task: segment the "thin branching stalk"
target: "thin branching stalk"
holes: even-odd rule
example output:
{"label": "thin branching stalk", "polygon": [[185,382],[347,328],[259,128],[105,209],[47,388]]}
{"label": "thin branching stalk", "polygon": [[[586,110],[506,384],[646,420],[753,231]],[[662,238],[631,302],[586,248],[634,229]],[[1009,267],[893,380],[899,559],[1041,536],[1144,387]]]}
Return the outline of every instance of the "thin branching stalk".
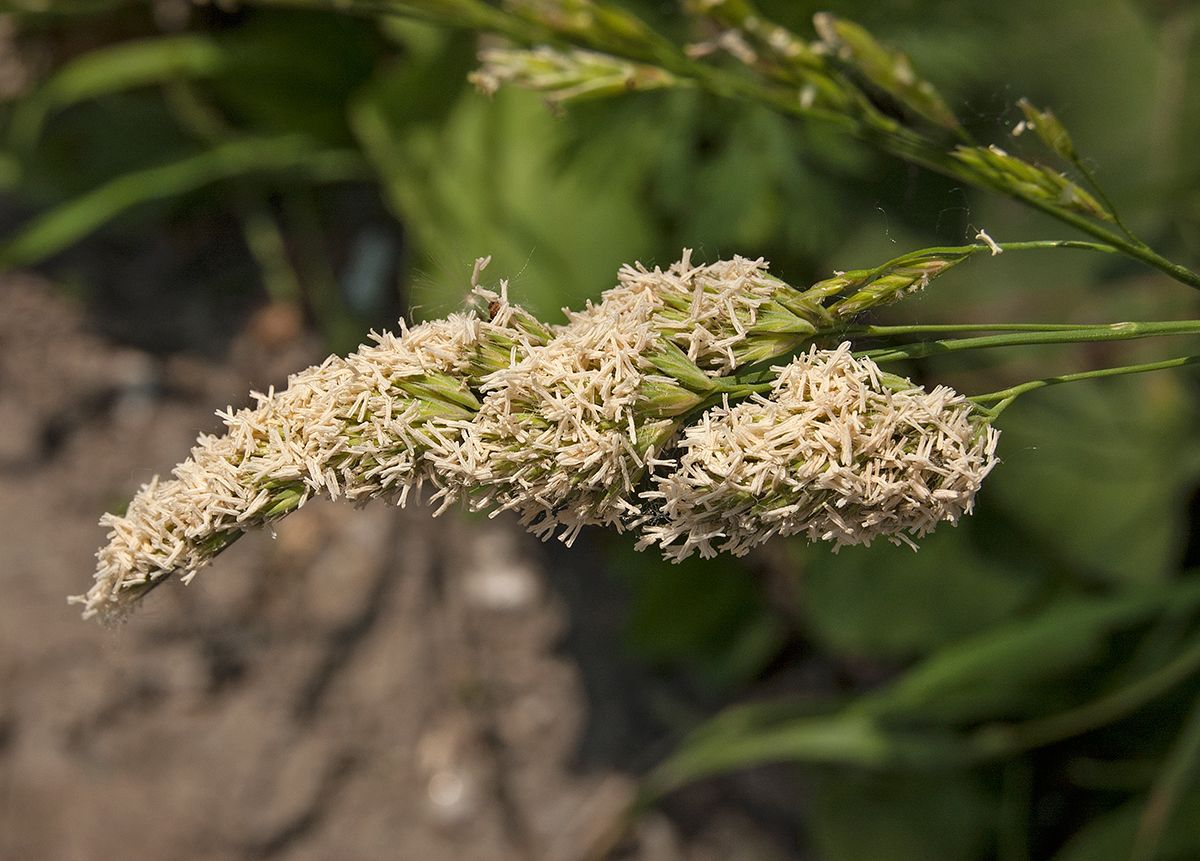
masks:
{"label": "thin branching stalk", "polygon": [[864,355],[879,363],[927,357],[947,353],[998,347],[1082,343],[1133,340],[1170,335],[1200,334],[1200,320],[1155,322],[1126,322],[1078,326],[1037,325],[1025,327],[1020,324],[970,326],[878,326],[856,327],[849,331],[854,336],[932,333],[938,331],[1006,331],[1002,334],[975,337],[918,342],[900,347],[862,351]]}
{"label": "thin branching stalk", "polygon": [[1196,355],[1146,363],[1095,370],[1051,377],[1031,381],[999,391],[971,397],[971,401],[979,405],[994,404],[985,409],[993,418],[997,416],[1020,395],[1041,388],[1066,383],[1177,368],[1200,363],[1200,355]]}

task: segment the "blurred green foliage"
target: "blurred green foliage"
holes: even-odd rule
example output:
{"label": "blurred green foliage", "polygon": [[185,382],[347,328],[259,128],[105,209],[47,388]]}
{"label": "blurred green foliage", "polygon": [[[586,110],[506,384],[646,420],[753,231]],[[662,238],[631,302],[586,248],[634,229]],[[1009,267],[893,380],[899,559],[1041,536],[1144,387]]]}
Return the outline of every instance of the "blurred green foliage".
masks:
{"label": "blurred green foliage", "polygon": [[[479,37],[412,21],[249,6],[229,12],[202,6],[163,27],[163,5],[114,1],[38,6],[10,3],[17,34],[0,48],[27,62],[31,78],[5,99],[0,173],[11,229],[0,251],[6,265],[42,265],[68,279],[76,244],[200,224],[213,209],[234,213],[256,266],[239,289],[305,305],[337,349],[348,349],[391,303],[357,304],[349,280],[367,221],[346,227],[330,203],[338,189],[367,188],[381,204],[375,222],[404,252],[371,288],[429,318],[460,306],[475,257],[494,255],[488,279],[511,278],[513,296],[545,316],[599,294],[623,262],[668,265],[686,245],[700,258],[764,255],[783,279],[803,286],[833,271],[870,266],[922,246],[964,242],[982,227],[999,240],[1070,236],[1047,218],[872,152],[830,131],[693,91],[657,92],[550,113],[535,94],[503,91],[490,101],[465,84]],[[1199,388],[1187,372],[1069,386],[1023,397],[1000,421],[1002,463],[987,481],[976,516],[928,537],[919,552],[885,545],[831,552],[796,541],[759,556],[668,566],[612,541],[609,562],[631,588],[627,648],[653,666],[691,675],[731,708],[702,724],[650,779],[660,788],[746,764],[801,761],[812,800],[800,829],[818,855],[831,861],[934,859],[1186,859],[1200,856],[1200,744],[1194,724],[1200,685],[1200,546],[1194,502],[1200,483]],[[980,4],[957,0],[844,1],[834,10],[909,52],[979,138],[1017,149],[1018,97],[1053,107],[1130,222],[1172,258],[1194,266],[1200,239],[1200,10],[1188,3],[1117,0]],[[882,320],[1087,322],[1200,316],[1198,297],[1135,265],[1067,252],[973,260],[884,315]],[[1054,349],[925,361],[906,370],[982,392],[1041,375],[1163,356],[1156,344],[1116,349]],[[774,0],[763,9],[803,35],[818,4]],[[625,4],[687,37],[677,12],[647,0]],[[817,684],[794,672],[797,654],[828,669]],[[757,703],[760,685],[789,696]]]}

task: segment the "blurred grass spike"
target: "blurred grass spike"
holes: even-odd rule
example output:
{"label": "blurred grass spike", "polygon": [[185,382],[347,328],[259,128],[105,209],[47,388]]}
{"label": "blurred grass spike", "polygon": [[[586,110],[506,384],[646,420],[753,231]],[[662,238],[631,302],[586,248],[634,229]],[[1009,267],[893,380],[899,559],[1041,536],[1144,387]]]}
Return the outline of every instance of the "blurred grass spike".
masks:
{"label": "blurred grass spike", "polygon": [[590,99],[609,97],[639,91],[670,88],[688,84],[660,67],[637,63],[596,52],[574,49],[562,51],[546,46],[529,49],[483,49],[478,56],[482,66],[468,77],[480,91],[490,95],[506,84],[543,93],[552,106]]}
{"label": "blurred grass spike", "polygon": [[596,4],[588,0],[507,0],[506,5],[507,9],[528,19],[535,20],[553,30],[562,33],[574,33],[593,32],[598,24]]}
{"label": "blurred grass spike", "polygon": [[959,145],[951,155],[977,175],[981,184],[1028,201],[1059,208],[1115,223],[1115,216],[1088,192],[1061,174],[1042,166],[1032,164],[1010,154],[995,145],[985,147]]}
{"label": "blurred grass spike", "polygon": [[742,55],[742,59],[760,71],[766,78],[788,83],[799,88],[801,103],[833,111],[853,112],[859,103],[856,95],[848,92],[843,84],[832,77],[826,56],[797,34],[765,17],[749,0],[687,0],[686,7],[691,13],[706,17],[720,26],[740,34],[754,51],[749,55]]}
{"label": "blurred grass spike", "polygon": [[310,3],[305,0],[264,0],[267,4],[285,6],[314,6],[372,15],[392,15],[409,17],[440,25],[492,31],[521,40],[543,40],[553,32],[545,28],[532,27],[520,18],[483,0],[390,0],[382,11],[379,5],[363,0],[340,0],[336,3]]}
{"label": "blurred grass spike", "polygon": [[826,61],[809,43],[785,28],[769,20],[748,0],[686,0],[685,5],[689,12],[704,16],[725,27],[734,28],[742,32],[751,39],[755,47],[791,64],[818,71],[825,71]]}
{"label": "blurred grass spike", "polygon": [[582,38],[598,49],[623,53],[633,58],[654,62],[661,62],[680,55],[677,47],[632,13],[618,6],[587,0],[505,0],[504,7],[513,14],[531,23],[545,27],[553,32],[569,38]]}
{"label": "blurred grass spike", "polygon": [[813,16],[814,26],[824,45],[838,58],[859,72],[872,84],[895,99],[898,103],[937,125],[952,131],[962,138],[967,139],[966,131],[931,82],[919,77],[909,57],[900,50],[882,45],[863,27],[828,13],[819,13]]}
{"label": "blurred grass spike", "polygon": [[1025,116],[1025,127],[1034,131],[1038,136],[1052,151],[1071,164],[1075,164],[1080,160],[1069,133],[1050,109],[1041,110],[1037,108],[1026,98],[1022,98],[1016,103]]}

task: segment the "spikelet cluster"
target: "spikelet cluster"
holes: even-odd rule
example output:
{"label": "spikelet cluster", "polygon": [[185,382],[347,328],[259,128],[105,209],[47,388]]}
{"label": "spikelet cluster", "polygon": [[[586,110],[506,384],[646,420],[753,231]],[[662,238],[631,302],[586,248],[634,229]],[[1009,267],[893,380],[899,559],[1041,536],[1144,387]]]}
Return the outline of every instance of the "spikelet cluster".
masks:
{"label": "spikelet cluster", "polygon": [[[627,266],[618,273],[618,285],[579,312],[567,312],[568,322],[546,343],[524,351],[507,367],[495,371],[481,380],[482,407],[472,419],[460,423],[460,442],[438,464],[438,473],[452,477],[445,498],[463,497],[472,509],[516,510],[529,528],[544,538],[562,526],[561,537],[569,544],[585,525],[625,526],[641,515],[635,491],[649,464],[678,427],[673,417],[699,406],[711,380],[753,359],[748,349],[782,351],[815,333],[813,322],[781,306],[776,298],[796,291],[766,273],[766,262],[738,257],[706,266],[694,266],[687,251],[668,271]],[[659,372],[665,367],[679,376]]]}
{"label": "spikelet cluster", "polygon": [[950,390],[893,389],[870,363],[854,361],[847,345],[830,353],[814,351],[780,371],[772,395],[704,411],[703,407],[749,393],[728,375],[743,365],[791,351],[831,324],[838,295],[825,287],[802,293],[767,274],[765,262],[740,258],[697,267],[686,254],[668,270],[624,267],[617,286],[558,326],[546,326],[499,294],[475,288],[487,312],[470,311],[373,337],[376,343],[293,376],[285,391],[257,395],[257,406],[223,413],[225,434],[203,437],[170,479],[144,485],[123,515],[104,515],[110,542],[99,551],[95,585],[74,600],[107,623],[121,619],[135,600],[176,571],[187,581],[238,535],[273,523],[318,494],[364,502],[375,497],[402,505],[426,486],[441,508],[459,502],[474,510],[513,510],[534,533],[570,541],[588,524],[643,530],[643,544],[660,544],[668,556],[743,551],[773,534],[803,533],[840,544],[866,542],[878,534],[906,541],[970,509],[972,497],[994,460],[995,433]]}
{"label": "spikelet cluster", "polygon": [[445,486],[432,464],[458,442],[458,423],[475,415],[481,405],[470,385],[473,372],[486,371],[489,361],[512,343],[535,343],[540,333],[500,297],[483,293],[501,307],[490,321],[468,312],[373,337],[376,342],[345,358],[331,356],[322,364],[291,376],[285,392],[253,393],[258,406],[219,413],[227,427],[223,435],[201,435],[187,460],[175,467],[171,480],[153,479],[138,492],[123,515],[105,513],[100,524],[110,529],[108,543],[99,550],[95,583],[87,594],[70,599],[85,605],[84,614],[110,622],[122,620],[132,601],[176,571],[186,583],[223,548],[245,532],[270,525],[318,494],[364,501],[376,497],[402,504],[427,481]]}
{"label": "spikelet cluster", "polygon": [[665,272],[657,267],[651,271],[638,264],[620,269],[618,286],[604,295],[606,305],[624,307],[651,307],[654,330],[684,352],[687,358],[712,375],[726,374],[743,365],[782,354],[816,333],[817,329],[834,321],[821,305],[768,273],[766,261],[738,257],[708,265],[692,265],[688,251]]}
{"label": "spikelet cluster", "polygon": [[650,322],[649,309],[619,309],[603,303],[569,315],[569,320],[548,343],[526,351],[508,367],[493,372],[481,380],[482,406],[473,418],[458,423],[459,438],[438,461],[438,470],[456,490],[443,495],[462,497],[474,509],[517,510],[525,524],[544,538],[562,524],[568,544],[585,524],[621,525],[637,513],[633,494],[648,459],[675,429],[671,420],[656,419],[643,405],[647,383],[671,384],[668,378],[648,372],[643,357],[659,339]]}
{"label": "spikelet cluster", "polygon": [[756,395],[737,405],[712,408],[682,433],[676,468],[654,475],[654,489],[642,495],[655,509],[643,531],[641,546],[659,545],[669,557],[682,560],[697,550],[706,558],[725,551],[739,556],[772,536],[800,534],[840,546],[864,544],[881,535],[898,544],[926,534],[942,521],[954,521],[971,510],[976,492],[994,464],[998,434],[964,397],[941,385],[930,392],[882,372],[868,359],[855,360],[846,342],[833,352],[813,349],[781,369],[769,396]]}

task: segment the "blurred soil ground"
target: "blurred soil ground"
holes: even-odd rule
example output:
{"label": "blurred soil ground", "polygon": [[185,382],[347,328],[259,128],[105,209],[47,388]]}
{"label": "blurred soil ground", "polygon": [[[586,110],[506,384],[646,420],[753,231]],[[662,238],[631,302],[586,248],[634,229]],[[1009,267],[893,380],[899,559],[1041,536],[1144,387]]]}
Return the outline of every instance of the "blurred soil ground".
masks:
{"label": "blurred soil ground", "polygon": [[[0,278],[0,666],[0,861],[79,859],[198,861],[202,859],[520,859],[583,861],[611,844],[635,784],[620,762],[650,765],[669,749],[620,688],[637,682],[619,663],[610,597],[569,570],[589,554],[542,547],[505,519],[488,521],[408,509],[313,502],[281,524],[276,536],[249,534],[186,587],[174,581],[155,591],[127,625],[114,632],[83,621],[65,596],[87,590],[102,532],[96,518],[185,456],[198,433],[218,430],[214,409],[245,403],[249,389],[275,384],[322,356],[320,346],[281,320],[259,317],[220,361],[148,353],[115,345],[92,332],[78,307],[32,274]],[[797,858],[745,813],[702,788],[672,816],[651,812],[619,843],[613,857],[651,861]],[[594,612],[585,619],[567,608],[567,599]]]}

